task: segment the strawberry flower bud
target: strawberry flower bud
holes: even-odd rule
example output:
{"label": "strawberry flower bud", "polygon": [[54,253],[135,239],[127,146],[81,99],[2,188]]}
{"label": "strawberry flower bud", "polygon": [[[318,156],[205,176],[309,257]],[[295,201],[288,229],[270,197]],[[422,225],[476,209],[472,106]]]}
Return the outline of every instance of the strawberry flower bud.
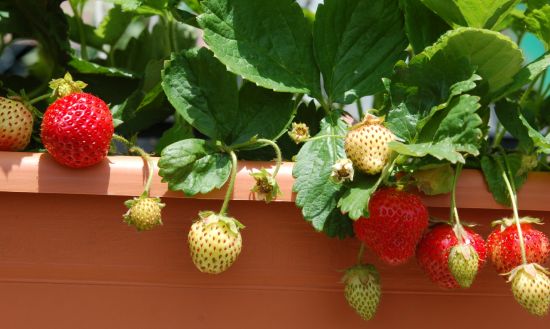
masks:
{"label": "strawberry flower bud", "polygon": [[293,122],[291,131],[289,133],[290,138],[297,144],[303,143],[304,142],[308,139],[310,138],[309,127],[304,123],[297,123]]}

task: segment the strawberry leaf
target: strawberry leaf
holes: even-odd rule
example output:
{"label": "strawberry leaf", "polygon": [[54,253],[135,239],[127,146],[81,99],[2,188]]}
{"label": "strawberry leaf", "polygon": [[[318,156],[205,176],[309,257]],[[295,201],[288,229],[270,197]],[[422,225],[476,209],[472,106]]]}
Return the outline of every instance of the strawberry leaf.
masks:
{"label": "strawberry leaf", "polygon": [[[342,185],[334,183],[330,178],[332,170],[332,166],[339,158],[345,158],[344,144],[344,140],[339,138],[322,138],[315,140],[306,142],[298,154],[296,159],[296,163],[293,170],[293,174],[296,179],[294,185],[293,190],[297,192],[296,201],[297,206],[302,209],[302,213],[306,221],[310,222],[317,231],[323,231],[328,220],[332,217],[342,190]],[[346,123],[339,117],[339,113],[332,113],[321,122],[321,130],[317,136],[330,135],[345,135],[347,128]]]}
{"label": "strawberry leaf", "polygon": [[319,72],[314,59],[311,30],[299,5],[293,0],[206,0],[201,2],[205,12],[197,18],[204,31],[204,39],[215,54],[227,67],[231,71],[263,87],[277,91],[310,94],[321,98]]}
{"label": "strawberry leaf", "polygon": [[316,58],[323,75],[324,87],[329,98],[335,102],[348,104],[363,96],[371,95],[384,89],[380,78],[390,75],[396,62],[406,56],[405,49],[408,43],[405,35],[403,18],[398,6],[398,0],[326,0],[323,4],[319,5],[314,26],[314,43]]}
{"label": "strawberry leaf", "polygon": [[220,153],[214,145],[201,139],[186,139],[170,145],[163,150],[158,165],[160,169],[158,174],[163,178],[162,182],[167,182],[170,190],[177,191],[183,191],[186,195],[191,196],[201,193],[207,193],[216,188],[221,188],[225,183],[229,177],[231,168],[231,161],[229,155],[225,153]]}
{"label": "strawberry leaf", "polygon": [[377,186],[375,186],[378,176],[369,176],[358,174],[356,174],[353,182],[349,184],[350,188],[346,190],[338,202],[338,206],[343,213],[347,213],[351,219],[356,220],[362,217],[369,217],[368,206],[371,195],[375,192]]}
{"label": "strawberry leaf", "polygon": [[[502,168],[506,168],[506,165],[504,161],[503,155],[499,154],[487,155],[481,158],[481,167],[487,184],[495,200],[500,203],[507,206],[511,206],[510,197],[506,186],[502,178]],[[512,173],[516,188],[518,191],[527,179],[527,174],[529,170],[525,170],[523,164],[523,155],[518,153],[519,154],[514,154],[506,155],[509,166]]]}
{"label": "strawberry leaf", "polygon": [[523,124],[527,129],[528,134],[537,149],[537,151],[546,154],[550,154],[550,133],[546,136],[542,135],[540,132],[533,128],[525,118],[520,113],[519,118]]}
{"label": "strawberry leaf", "polygon": [[205,135],[215,140],[230,140],[237,118],[239,118],[237,81],[236,76],[228,72],[223,64],[214,58],[213,54],[205,48],[200,48],[182,52],[174,55],[165,65],[162,85],[169,101],[180,115],[195,128]]}
{"label": "strawberry leaf", "polygon": [[415,53],[419,53],[428,46],[432,44],[443,34],[450,29],[449,25],[437,15],[431,11],[419,0],[400,0],[400,4],[405,15],[405,27],[407,36],[412,47]]}

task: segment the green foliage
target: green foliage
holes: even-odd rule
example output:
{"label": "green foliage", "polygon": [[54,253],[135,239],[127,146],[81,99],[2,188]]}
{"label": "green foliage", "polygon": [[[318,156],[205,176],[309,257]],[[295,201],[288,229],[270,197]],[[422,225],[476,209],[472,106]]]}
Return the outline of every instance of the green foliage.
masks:
{"label": "green foliage", "polygon": [[231,168],[231,162],[228,155],[219,151],[214,145],[201,139],[186,139],[170,145],[163,150],[161,158],[159,162],[159,175],[163,177],[163,181],[168,183],[169,189],[177,191],[182,191],[187,195],[191,196],[200,193],[207,193],[216,188],[221,188],[225,183],[229,176]]}
{"label": "green foliage", "polygon": [[318,7],[316,19],[314,25],[314,45],[316,58],[323,76],[324,87],[329,99],[335,102],[348,104],[363,96],[370,95],[383,90],[381,78],[390,75],[394,65],[399,59],[404,59],[407,42],[403,27],[404,21],[396,0],[329,0]]}
{"label": "green foliage", "polygon": [[306,20],[301,9],[294,0],[259,0],[255,1],[243,0],[206,0],[202,2],[204,12],[198,19],[200,25],[204,31],[204,38],[206,42],[220,60],[231,71],[265,88],[281,91],[299,93],[309,93],[320,96],[320,85],[319,72],[315,63],[312,46],[312,36]]}

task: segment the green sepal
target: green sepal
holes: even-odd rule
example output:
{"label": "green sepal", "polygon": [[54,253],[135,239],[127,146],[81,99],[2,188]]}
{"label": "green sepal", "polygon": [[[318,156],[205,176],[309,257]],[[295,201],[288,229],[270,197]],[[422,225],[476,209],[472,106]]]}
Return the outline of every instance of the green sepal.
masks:
{"label": "green sepal", "polygon": [[226,225],[231,232],[235,235],[238,235],[240,230],[246,227],[236,219],[228,216],[219,214],[212,211],[200,211],[199,216],[200,220],[203,221],[206,226],[215,224],[220,222]]}
{"label": "green sepal", "polygon": [[264,168],[261,168],[260,171],[249,173],[256,181],[256,183],[250,192],[256,193],[260,199],[264,199],[268,203],[275,199],[282,194],[279,186],[274,176]]}

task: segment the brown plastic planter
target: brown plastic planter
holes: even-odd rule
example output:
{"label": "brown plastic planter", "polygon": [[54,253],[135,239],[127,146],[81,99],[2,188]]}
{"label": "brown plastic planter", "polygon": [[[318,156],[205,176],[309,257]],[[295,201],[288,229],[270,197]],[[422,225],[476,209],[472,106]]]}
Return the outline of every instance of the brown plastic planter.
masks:
{"label": "brown plastic planter", "polygon": [[[338,241],[314,232],[293,203],[291,164],[285,164],[278,178],[284,194],[278,201],[268,205],[252,200],[249,190],[253,182],[248,173],[249,169],[269,164],[242,162],[230,212],[248,227],[243,231],[244,248],[239,260],[228,272],[219,276],[202,275],[193,266],[188,255],[186,236],[189,225],[199,210],[220,208],[223,190],[195,199],[184,198],[180,193],[169,192],[157,176],[151,192],[165,199],[165,226],[152,232],[138,233],[121,222],[125,200],[142,192],[143,164],[138,157],[110,157],[108,161],[89,169],[75,170],[62,167],[45,154],[0,152],[0,196],[2,212],[0,216],[0,327],[10,329],[26,328],[163,329],[188,328],[192,329],[307,328],[476,328],[548,327],[548,318],[537,319],[529,315],[516,304],[505,281],[497,276],[489,264],[483,271],[471,290],[445,291],[433,286],[422,274],[414,263],[394,268],[380,265],[374,257],[370,257],[382,272],[384,294],[377,317],[369,323],[362,322],[346,304],[339,281],[342,270],[354,263],[358,245],[353,239]],[[460,180],[457,195],[462,219],[481,223],[480,231],[486,235],[491,221],[511,213],[494,202],[478,171],[465,170]],[[550,219],[550,173],[533,173],[519,195],[519,203],[523,213]],[[447,218],[449,196],[425,198],[433,216]],[[550,233],[548,224],[541,228]]]}

